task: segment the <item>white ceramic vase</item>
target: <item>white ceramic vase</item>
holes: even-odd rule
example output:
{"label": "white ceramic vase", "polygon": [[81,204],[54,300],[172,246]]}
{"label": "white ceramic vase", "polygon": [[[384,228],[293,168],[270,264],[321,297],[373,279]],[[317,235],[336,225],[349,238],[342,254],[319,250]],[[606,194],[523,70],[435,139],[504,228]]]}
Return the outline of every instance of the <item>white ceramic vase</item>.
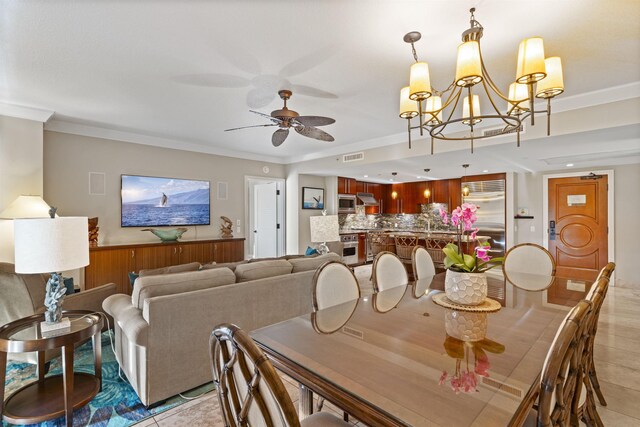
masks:
{"label": "white ceramic vase", "polygon": [[456,303],[466,305],[479,305],[487,298],[487,279],[485,273],[463,273],[450,270],[447,270],[445,280],[445,293],[448,299]]}

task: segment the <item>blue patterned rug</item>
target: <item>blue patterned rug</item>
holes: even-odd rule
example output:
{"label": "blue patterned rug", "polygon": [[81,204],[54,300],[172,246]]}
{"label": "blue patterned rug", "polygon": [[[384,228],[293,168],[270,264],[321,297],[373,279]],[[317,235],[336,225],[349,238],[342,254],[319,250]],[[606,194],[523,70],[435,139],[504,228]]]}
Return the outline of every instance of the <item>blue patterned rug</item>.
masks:
{"label": "blue patterned rug", "polygon": [[[92,426],[97,427],[126,427],[187,402],[188,400],[178,396],[169,399],[163,404],[150,410],[146,409],[129,383],[120,378],[118,372],[118,365],[112,350],[108,332],[102,334],[102,375],[103,379],[102,390],[89,404],[75,411],[73,422],[74,427]],[[9,362],[7,366],[7,375],[5,385],[5,396],[37,378],[35,365],[21,363]],[[88,342],[75,350],[74,371],[79,372],[94,373],[92,344]],[[213,384],[210,383],[182,394],[188,397],[196,396],[213,390]],[[50,427],[65,426],[64,417],[33,425],[35,426]],[[61,374],[61,357],[52,360],[49,375]],[[11,425],[3,421],[2,427]]]}

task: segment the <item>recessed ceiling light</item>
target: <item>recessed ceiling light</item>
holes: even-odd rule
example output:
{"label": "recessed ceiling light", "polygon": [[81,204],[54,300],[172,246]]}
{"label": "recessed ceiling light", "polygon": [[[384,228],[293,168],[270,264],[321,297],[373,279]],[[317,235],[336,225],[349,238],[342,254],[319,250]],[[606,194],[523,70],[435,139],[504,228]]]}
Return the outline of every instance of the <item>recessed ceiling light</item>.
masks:
{"label": "recessed ceiling light", "polygon": [[572,163],[568,163],[567,162],[566,167],[572,167],[575,165]]}
{"label": "recessed ceiling light", "polygon": [[488,170],[483,170],[483,173],[487,173],[490,171]]}
{"label": "recessed ceiling light", "polygon": [[368,175],[363,175],[364,178],[368,178]]}
{"label": "recessed ceiling light", "polygon": [[394,179],[390,179],[388,180],[392,182],[393,180]]}
{"label": "recessed ceiling light", "polygon": [[417,179],[421,179],[423,177],[421,176],[416,176]]}

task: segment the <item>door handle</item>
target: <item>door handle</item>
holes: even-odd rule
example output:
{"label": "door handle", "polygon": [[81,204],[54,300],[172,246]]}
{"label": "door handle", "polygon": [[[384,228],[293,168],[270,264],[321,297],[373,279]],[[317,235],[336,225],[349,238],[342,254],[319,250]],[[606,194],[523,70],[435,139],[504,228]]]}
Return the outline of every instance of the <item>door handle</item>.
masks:
{"label": "door handle", "polygon": [[135,256],[135,251],[133,250],[131,250],[131,257],[134,258]]}
{"label": "door handle", "polygon": [[183,250],[183,248],[181,247],[179,247],[179,254],[182,254]]}
{"label": "door handle", "polygon": [[175,246],[174,248],[174,254],[178,253],[177,252],[177,248]]}

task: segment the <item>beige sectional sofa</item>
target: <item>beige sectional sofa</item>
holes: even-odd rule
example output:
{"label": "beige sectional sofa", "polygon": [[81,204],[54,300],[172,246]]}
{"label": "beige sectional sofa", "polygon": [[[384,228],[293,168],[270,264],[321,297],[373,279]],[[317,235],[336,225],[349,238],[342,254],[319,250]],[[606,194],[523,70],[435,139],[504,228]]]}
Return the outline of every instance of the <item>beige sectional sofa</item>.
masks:
{"label": "beige sectional sofa", "polygon": [[107,298],[103,304],[104,310],[114,318],[115,352],[121,367],[143,403],[148,406],[212,380],[208,349],[209,337],[214,327],[223,322],[233,323],[248,331],[308,313],[312,311],[312,278],[316,268],[328,261],[341,259],[338,255],[331,253],[322,256],[237,263],[232,265],[208,265],[198,271],[154,275],[142,274],[135,282],[132,295],[117,294]]}

